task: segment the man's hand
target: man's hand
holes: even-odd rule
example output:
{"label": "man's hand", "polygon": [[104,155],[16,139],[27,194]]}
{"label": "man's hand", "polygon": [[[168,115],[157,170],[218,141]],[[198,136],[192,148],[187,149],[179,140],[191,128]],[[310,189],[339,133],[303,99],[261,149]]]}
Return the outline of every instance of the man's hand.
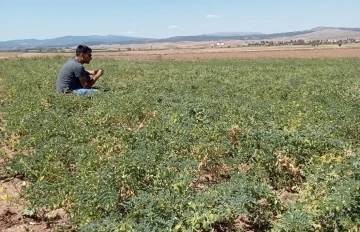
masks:
{"label": "man's hand", "polygon": [[[95,75],[100,71],[104,72],[104,70],[102,69],[98,70],[97,68],[95,71],[94,69],[94,75]],[[101,73],[101,75],[102,75],[102,74]]]}
{"label": "man's hand", "polygon": [[95,75],[97,75],[99,77],[103,75],[104,74],[104,70],[100,69],[101,70],[95,70]]}
{"label": "man's hand", "polygon": [[99,70],[95,70],[94,73],[96,73],[93,78],[88,81],[86,78],[87,77],[80,77],[79,79],[82,86],[87,89],[92,87],[95,83],[104,73],[105,72],[101,69]]}

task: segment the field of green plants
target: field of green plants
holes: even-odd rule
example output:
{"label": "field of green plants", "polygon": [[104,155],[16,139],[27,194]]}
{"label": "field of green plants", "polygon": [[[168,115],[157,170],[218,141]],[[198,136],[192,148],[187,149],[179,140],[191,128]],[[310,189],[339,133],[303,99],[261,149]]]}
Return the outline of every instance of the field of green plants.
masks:
{"label": "field of green plants", "polygon": [[9,161],[2,169],[9,176],[21,175],[32,183],[23,189],[31,210],[63,208],[67,210],[73,229],[79,231],[291,231],[360,231],[360,59],[308,59],[252,60],[174,61],[138,61],[94,60],[86,68],[105,68],[105,74],[96,84],[103,92],[92,96],[57,95],[55,91],[57,72],[67,58],[56,57],[9,60],[0,61],[4,92],[0,107],[7,125],[0,138],[8,148],[17,154],[11,161],[4,152],[0,155]]}

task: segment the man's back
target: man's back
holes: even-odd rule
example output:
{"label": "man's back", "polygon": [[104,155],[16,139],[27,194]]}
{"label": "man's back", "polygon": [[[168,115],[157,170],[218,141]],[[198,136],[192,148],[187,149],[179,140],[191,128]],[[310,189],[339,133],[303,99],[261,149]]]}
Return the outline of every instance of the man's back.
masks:
{"label": "man's back", "polygon": [[69,58],[67,62],[63,65],[59,72],[56,85],[56,91],[59,92],[70,91],[75,90],[81,88],[83,88],[80,82],[79,78],[81,77],[85,77],[86,73],[84,68],[82,64],[77,61],[74,57],[70,58]]}

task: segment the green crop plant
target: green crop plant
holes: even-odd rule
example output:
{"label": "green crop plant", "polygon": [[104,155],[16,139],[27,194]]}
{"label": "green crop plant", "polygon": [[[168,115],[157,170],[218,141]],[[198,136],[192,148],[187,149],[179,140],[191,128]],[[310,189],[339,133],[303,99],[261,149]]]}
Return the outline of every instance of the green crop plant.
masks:
{"label": "green crop plant", "polygon": [[[16,154],[11,160],[4,151],[1,156],[7,160],[4,169],[8,176],[21,174],[30,184],[22,190],[29,204],[27,208],[35,210],[64,208],[68,212],[70,222],[75,230],[86,231],[240,231],[246,230],[265,231],[358,231],[360,226],[359,215],[359,177],[360,59],[227,60],[205,61],[124,61],[106,59],[94,60],[90,66],[105,68],[106,73],[97,84],[102,93],[91,96],[60,95],[55,93],[56,74],[66,58],[60,57],[52,58],[10,59],[1,61],[3,88],[1,107],[6,126],[1,135],[2,144]],[[294,201],[286,203],[279,195],[280,190],[295,195]]]}

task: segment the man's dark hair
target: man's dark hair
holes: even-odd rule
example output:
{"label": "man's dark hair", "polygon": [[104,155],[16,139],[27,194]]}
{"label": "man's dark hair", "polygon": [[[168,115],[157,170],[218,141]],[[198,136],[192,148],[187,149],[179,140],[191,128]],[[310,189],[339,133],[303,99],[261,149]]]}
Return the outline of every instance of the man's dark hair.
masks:
{"label": "man's dark hair", "polygon": [[76,50],[76,56],[80,56],[82,54],[86,54],[92,52],[92,49],[87,46],[83,45],[79,45]]}

